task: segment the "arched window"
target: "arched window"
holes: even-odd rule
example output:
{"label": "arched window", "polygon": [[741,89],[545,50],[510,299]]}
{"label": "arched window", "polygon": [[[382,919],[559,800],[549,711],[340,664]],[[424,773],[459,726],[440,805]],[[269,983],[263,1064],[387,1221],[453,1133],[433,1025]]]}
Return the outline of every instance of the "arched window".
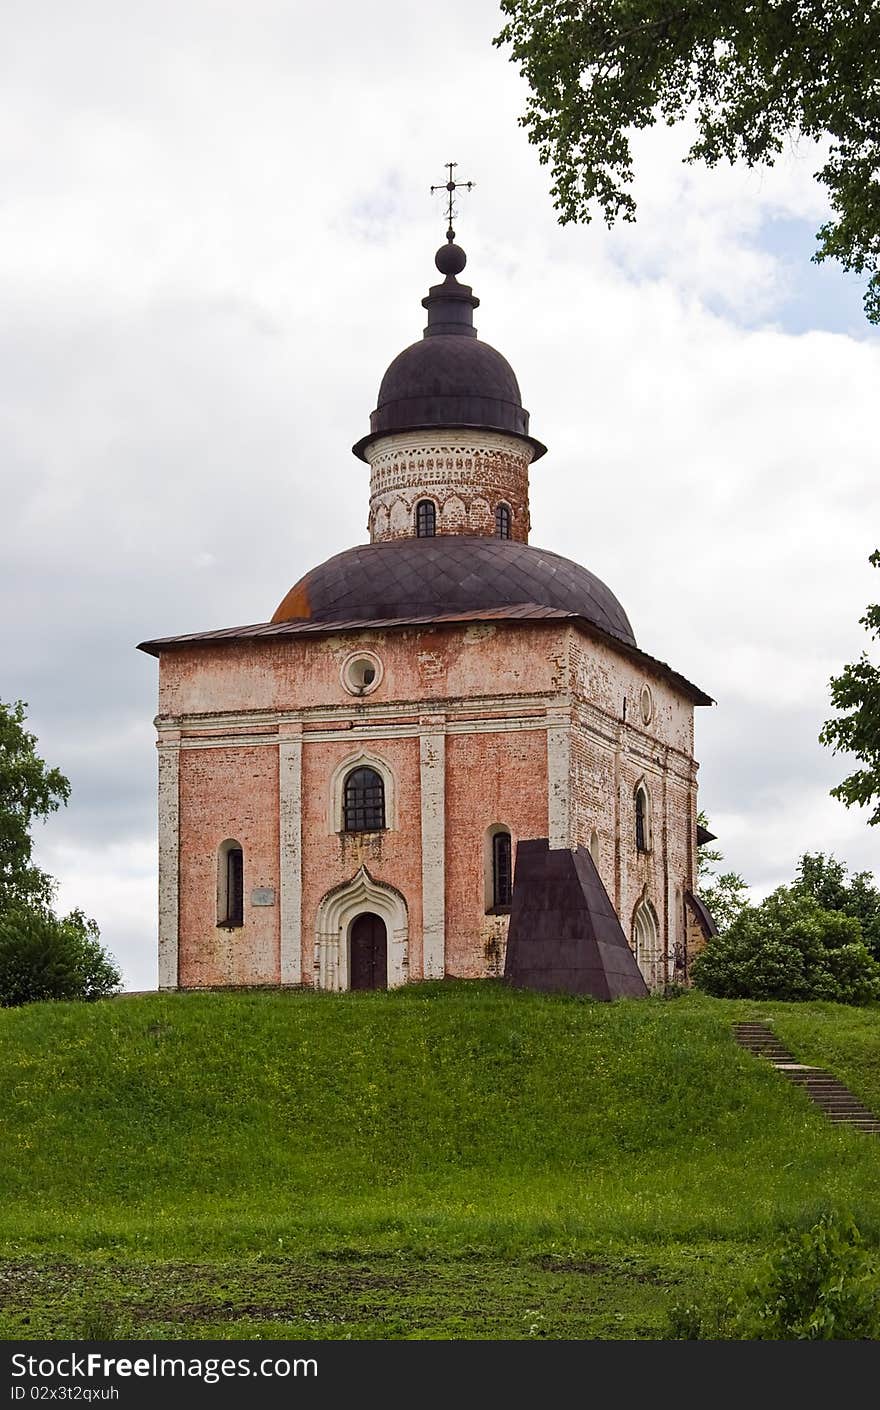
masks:
{"label": "arched window", "polygon": [[512,841],[509,829],[502,825],[496,825],[487,829],[484,835],[484,872],[485,908],[487,914],[509,911],[512,901],[513,884]]}
{"label": "arched window", "polygon": [[637,852],[646,852],[650,850],[651,841],[650,834],[650,803],[646,787],[640,783],[635,794],[635,836]]}
{"label": "arched window", "polygon": [[384,786],[381,775],[375,770],[367,767],[354,768],[345,780],[343,806],[343,830],[347,832],[375,831],[385,829],[385,809]]}
{"label": "arched window", "polygon": [[243,851],[240,845],[232,840],[226,840],[218,850],[217,927],[238,928],[243,927],[244,891]]}
{"label": "arched window", "polygon": [[511,906],[513,888],[511,835],[507,832],[497,832],[493,838],[493,905],[497,908]]}
{"label": "arched window", "polygon": [[507,504],[501,503],[495,508],[495,530],[496,536],[502,539],[509,539],[511,536],[511,525],[512,517],[510,508]]}
{"label": "arched window", "polygon": [[432,537],[436,535],[436,507],[433,501],[425,499],[417,503],[415,512],[416,522],[416,537]]}

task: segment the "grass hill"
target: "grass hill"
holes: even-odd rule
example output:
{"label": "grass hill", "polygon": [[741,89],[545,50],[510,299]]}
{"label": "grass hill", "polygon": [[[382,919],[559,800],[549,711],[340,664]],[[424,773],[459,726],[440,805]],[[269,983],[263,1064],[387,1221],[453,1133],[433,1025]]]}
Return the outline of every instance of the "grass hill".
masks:
{"label": "grass hill", "polygon": [[668,1306],[741,1277],[778,1231],[832,1208],[851,1211],[868,1238],[880,1240],[880,1140],[829,1124],[798,1090],[733,1044],[731,1024],[742,1018],[767,1019],[797,1057],[831,1068],[869,1105],[880,1111],[880,1009],[724,1002],[698,996],[602,1004],[509,991],[498,983],[440,983],[375,994],[247,993],[132,997],[92,1005],[48,1004],[0,1012],[0,1336],[137,1335],[330,1337],[661,1336]]}

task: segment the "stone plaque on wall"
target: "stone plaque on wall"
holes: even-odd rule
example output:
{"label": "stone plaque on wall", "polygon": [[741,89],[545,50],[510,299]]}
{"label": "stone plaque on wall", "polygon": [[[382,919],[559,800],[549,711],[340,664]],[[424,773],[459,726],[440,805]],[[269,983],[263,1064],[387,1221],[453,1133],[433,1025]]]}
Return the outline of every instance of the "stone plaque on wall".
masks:
{"label": "stone plaque on wall", "polygon": [[275,889],[270,887],[257,887],[252,890],[251,897],[251,903],[255,906],[271,906],[275,904],[276,896]]}

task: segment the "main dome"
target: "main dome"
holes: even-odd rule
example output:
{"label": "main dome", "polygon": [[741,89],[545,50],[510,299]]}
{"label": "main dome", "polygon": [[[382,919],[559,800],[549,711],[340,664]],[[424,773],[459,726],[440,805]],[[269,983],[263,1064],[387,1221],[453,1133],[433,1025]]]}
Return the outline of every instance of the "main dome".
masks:
{"label": "main dome", "polygon": [[370,432],[353,447],[354,453],[366,461],[366,447],[382,435],[440,427],[451,429],[477,428],[510,434],[530,442],[535,460],[546,451],[542,443],[529,436],[529,414],[523,407],[517,379],[508,361],[493,347],[477,339],[472,312],[480,304],[469,286],[460,284],[455,277],[467,260],[463,250],[449,243],[438,251],[434,261],[445,276],[443,283],[433,286],[422,303],[429,313],[422,340],[410,345],[391,362],[380,384],[377,405],[370,418]]}
{"label": "main dome", "polygon": [[306,621],[313,623],[401,621],[489,611],[495,614],[527,606],[550,608],[581,618],[628,645],[637,645],[624,609],[609,588],[585,568],[557,554],[515,541],[463,535],[443,535],[433,538],[404,538],[355,547],[332,557],[299,580],[277,608],[271,622]]}

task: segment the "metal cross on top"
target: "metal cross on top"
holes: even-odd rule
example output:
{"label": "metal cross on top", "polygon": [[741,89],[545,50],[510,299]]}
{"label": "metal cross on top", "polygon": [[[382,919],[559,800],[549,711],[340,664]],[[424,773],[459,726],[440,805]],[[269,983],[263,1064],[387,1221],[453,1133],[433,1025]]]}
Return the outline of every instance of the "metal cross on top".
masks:
{"label": "metal cross on top", "polygon": [[457,162],[449,162],[445,164],[448,169],[448,179],[446,183],[430,186],[431,193],[444,189],[448,192],[448,207],[447,212],[448,222],[447,239],[451,244],[455,238],[455,234],[452,224],[454,212],[454,194],[456,189],[463,188],[469,191],[475,188],[475,183],[471,181],[463,182],[456,182],[453,177],[453,171],[457,166]]}

